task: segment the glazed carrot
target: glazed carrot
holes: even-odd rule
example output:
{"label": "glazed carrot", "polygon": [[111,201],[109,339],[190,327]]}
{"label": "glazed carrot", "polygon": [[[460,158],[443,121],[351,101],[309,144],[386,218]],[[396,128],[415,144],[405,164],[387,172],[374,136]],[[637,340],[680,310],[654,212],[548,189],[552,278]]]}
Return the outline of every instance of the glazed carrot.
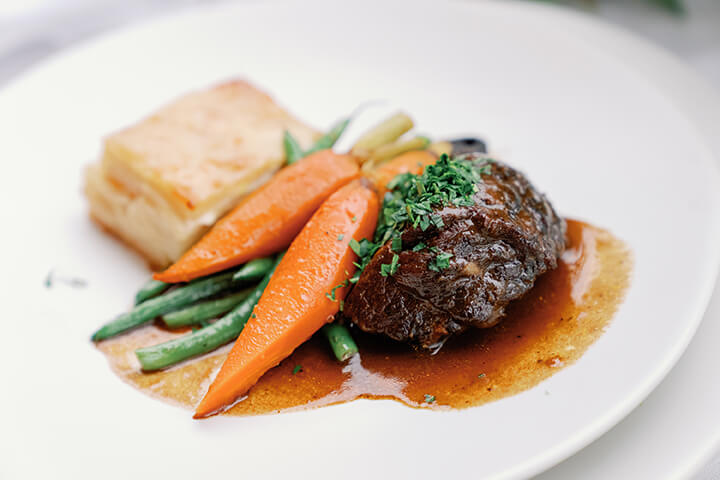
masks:
{"label": "glazed carrot", "polygon": [[349,246],[350,239],[371,238],[375,229],[379,206],[377,196],[366,180],[357,180],[343,187],[328,198],[294,240],[271,278],[250,319],[236,341],[222,367],[196,411],[194,418],[206,417],[224,409],[249,390],[265,372],[279,363],[324,325],[333,319],[347,291],[347,279],[354,274],[357,257]]}
{"label": "glazed carrot", "polygon": [[183,282],[211,274],[254,259],[276,253],[287,247],[319,206],[335,191],[359,175],[359,169],[353,156],[333,153],[330,149],[315,153],[281,170],[265,185],[245,198],[239,205],[223,218],[198,242],[173,265],[163,272],[153,275],[156,280],[170,283]]}
{"label": "glazed carrot", "polygon": [[425,166],[430,165],[435,163],[437,159],[433,153],[425,150],[405,152],[404,153],[381,165],[370,172],[368,176],[374,183],[378,191],[378,196],[382,199],[388,183],[399,174],[407,173],[420,174],[424,171]]}

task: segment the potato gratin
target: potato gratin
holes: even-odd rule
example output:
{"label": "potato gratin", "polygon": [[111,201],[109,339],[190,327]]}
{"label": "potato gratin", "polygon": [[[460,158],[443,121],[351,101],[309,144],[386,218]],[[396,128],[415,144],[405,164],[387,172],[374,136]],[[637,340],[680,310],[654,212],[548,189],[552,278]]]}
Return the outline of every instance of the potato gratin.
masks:
{"label": "potato gratin", "polygon": [[107,229],[141,253],[156,268],[161,268],[176,260],[211,226],[243,196],[271,177],[284,161],[282,141],[284,131],[289,131],[303,147],[308,147],[318,134],[275,103],[271,97],[244,81],[233,81],[205,91],[191,93],[173,102],[137,124],[111,135],[106,139],[102,160],[87,170],[86,189],[92,217]]}

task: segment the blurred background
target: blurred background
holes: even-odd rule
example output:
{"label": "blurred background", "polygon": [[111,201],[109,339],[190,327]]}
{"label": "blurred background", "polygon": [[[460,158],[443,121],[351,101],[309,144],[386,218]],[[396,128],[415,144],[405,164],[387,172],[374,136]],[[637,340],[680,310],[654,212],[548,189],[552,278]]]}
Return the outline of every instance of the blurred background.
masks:
{"label": "blurred background", "polygon": [[[135,21],[195,5],[254,0],[0,0],[0,85],[30,65],[53,52],[96,34]],[[600,17],[634,32],[674,52],[712,82],[716,87],[720,88],[720,0],[526,0],[560,5]]]}
{"label": "blurred background", "polygon": [[[0,0],[0,87],[37,62],[54,53],[88,38],[130,23],[199,5],[260,0]],[[672,52],[720,90],[720,0],[523,0],[530,2],[541,2],[575,10],[591,16],[598,17],[632,32]],[[716,456],[694,480],[720,480],[720,456]]]}

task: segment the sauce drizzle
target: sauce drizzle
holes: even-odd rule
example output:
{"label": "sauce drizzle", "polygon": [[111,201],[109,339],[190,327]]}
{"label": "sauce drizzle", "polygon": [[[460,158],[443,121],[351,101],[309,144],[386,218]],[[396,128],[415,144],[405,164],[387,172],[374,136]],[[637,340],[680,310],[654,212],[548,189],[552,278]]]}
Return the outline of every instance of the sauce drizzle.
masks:
{"label": "sauce drizzle", "polygon": [[[578,221],[568,220],[568,246],[557,269],[540,277],[531,291],[508,307],[506,318],[493,328],[471,331],[449,340],[435,356],[379,337],[353,331],[361,353],[342,365],[335,360],[324,338],[317,335],[297,349],[290,357],[264,375],[247,396],[224,413],[231,415],[263,414],[312,408],[350,401],[359,398],[395,400],[415,408],[447,409],[471,407],[521,392],[536,385],[562,368],[575,362],[604,331],[621,302],[628,287],[632,264],[631,254],[625,244],[606,231]],[[192,409],[201,398],[228,351],[228,347],[161,372],[142,373],[134,354],[134,349],[168,340],[184,333],[171,332],[154,325],[99,344],[98,348],[106,355],[113,369],[123,380],[150,395]]]}

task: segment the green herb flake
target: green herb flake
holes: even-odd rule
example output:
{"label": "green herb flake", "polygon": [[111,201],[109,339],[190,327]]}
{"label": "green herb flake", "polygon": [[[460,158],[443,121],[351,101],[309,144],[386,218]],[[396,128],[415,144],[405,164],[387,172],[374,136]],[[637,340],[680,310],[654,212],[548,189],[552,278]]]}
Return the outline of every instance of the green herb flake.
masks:
{"label": "green herb flake", "polygon": [[301,364],[300,366],[299,364],[295,366],[292,371],[292,375],[296,375],[297,373],[301,372],[303,368]]}
{"label": "green herb flake", "polygon": [[422,250],[428,245],[424,244],[426,243],[420,242],[412,248],[413,253],[414,252],[418,252]]}
{"label": "green herb flake", "polygon": [[425,394],[424,397],[424,402],[430,404],[430,403],[434,403],[436,400],[435,396],[433,395]]}
{"label": "green herb flake", "polygon": [[[478,184],[482,182],[482,175],[490,173],[492,159],[473,160],[463,156],[453,157],[443,154],[434,165],[429,165],[420,176],[408,173],[397,175],[387,184],[388,190],[385,194],[378,221],[378,225],[372,241],[364,239],[360,242],[351,240],[350,247],[360,257],[356,264],[358,270],[350,281],[356,284],[360,275],[380,247],[390,241],[391,249],[395,254],[402,252],[401,232],[409,226],[425,231],[433,227],[438,229],[445,226],[441,216],[433,213],[437,208],[450,205],[469,206],[474,204],[474,195],[478,190]],[[433,247],[437,257],[430,262],[429,269],[439,271],[448,267],[451,254],[443,254]],[[388,264],[381,265],[381,275],[392,275],[397,269],[397,260]],[[418,251],[425,248],[425,244],[417,244],[412,251]]]}
{"label": "green herb flake", "polygon": [[381,275],[384,276],[394,275],[397,272],[399,260],[399,254],[394,253],[390,264],[381,264]]}
{"label": "green herb flake", "polygon": [[402,251],[402,240],[400,236],[399,236],[392,238],[391,248],[393,252],[398,252]]}
{"label": "green herb flake", "polygon": [[482,373],[478,375],[478,378],[482,378],[486,376],[486,374],[484,373]]}
{"label": "green herb flake", "polygon": [[257,316],[255,312],[252,312],[251,317],[252,318],[257,318]]}
{"label": "green herb flake", "polygon": [[437,254],[435,258],[430,262],[428,268],[433,271],[439,272],[449,267],[450,265],[450,260],[453,256],[453,254],[449,253],[442,252]]}
{"label": "green herb flake", "polygon": [[58,283],[67,285],[73,288],[83,288],[87,286],[88,282],[81,278],[70,277],[66,277],[55,275],[55,271],[50,270],[47,275],[43,283],[45,288],[49,289],[54,287]]}
{"label": "green herb flake", "polygon": [[349,246],[355,254],[356,254],[360,257],[362,257],[362,250],[360,244],[357,240],[353,239],[352,238],[349,242]]}
{"label": "green herb flake", "polygon": [[357,216],[353,216],[351,219],[351,220],[354,224],[357,220]]}
{"label": "green herb flake", "polygon": [[394,254],[392,259],[391,262],[391,269],[390,274],[392,275],[397,272],[399,260],[399,256],[398,254]]}
{"label": "green herb flake", "polygon": [[337,301],[336,292],[337,289],[342,288],[348,286],[350,282],[348,278],[346,280],[339,284],[333,287],[330,293],[326,293],[325,296],[332,301],[335,302]]}
{"label": "green herb flake", "polygon": [[44,284],[45,288],[49,289],[52,288],[53,284],[53,270],[50,270],[47,275],[45,279]]}
{"label": "green herb flake", "polygon": [[337,239],[338,241],[342,241],[344,238],[344,234],[339,234],[337,237]]}

